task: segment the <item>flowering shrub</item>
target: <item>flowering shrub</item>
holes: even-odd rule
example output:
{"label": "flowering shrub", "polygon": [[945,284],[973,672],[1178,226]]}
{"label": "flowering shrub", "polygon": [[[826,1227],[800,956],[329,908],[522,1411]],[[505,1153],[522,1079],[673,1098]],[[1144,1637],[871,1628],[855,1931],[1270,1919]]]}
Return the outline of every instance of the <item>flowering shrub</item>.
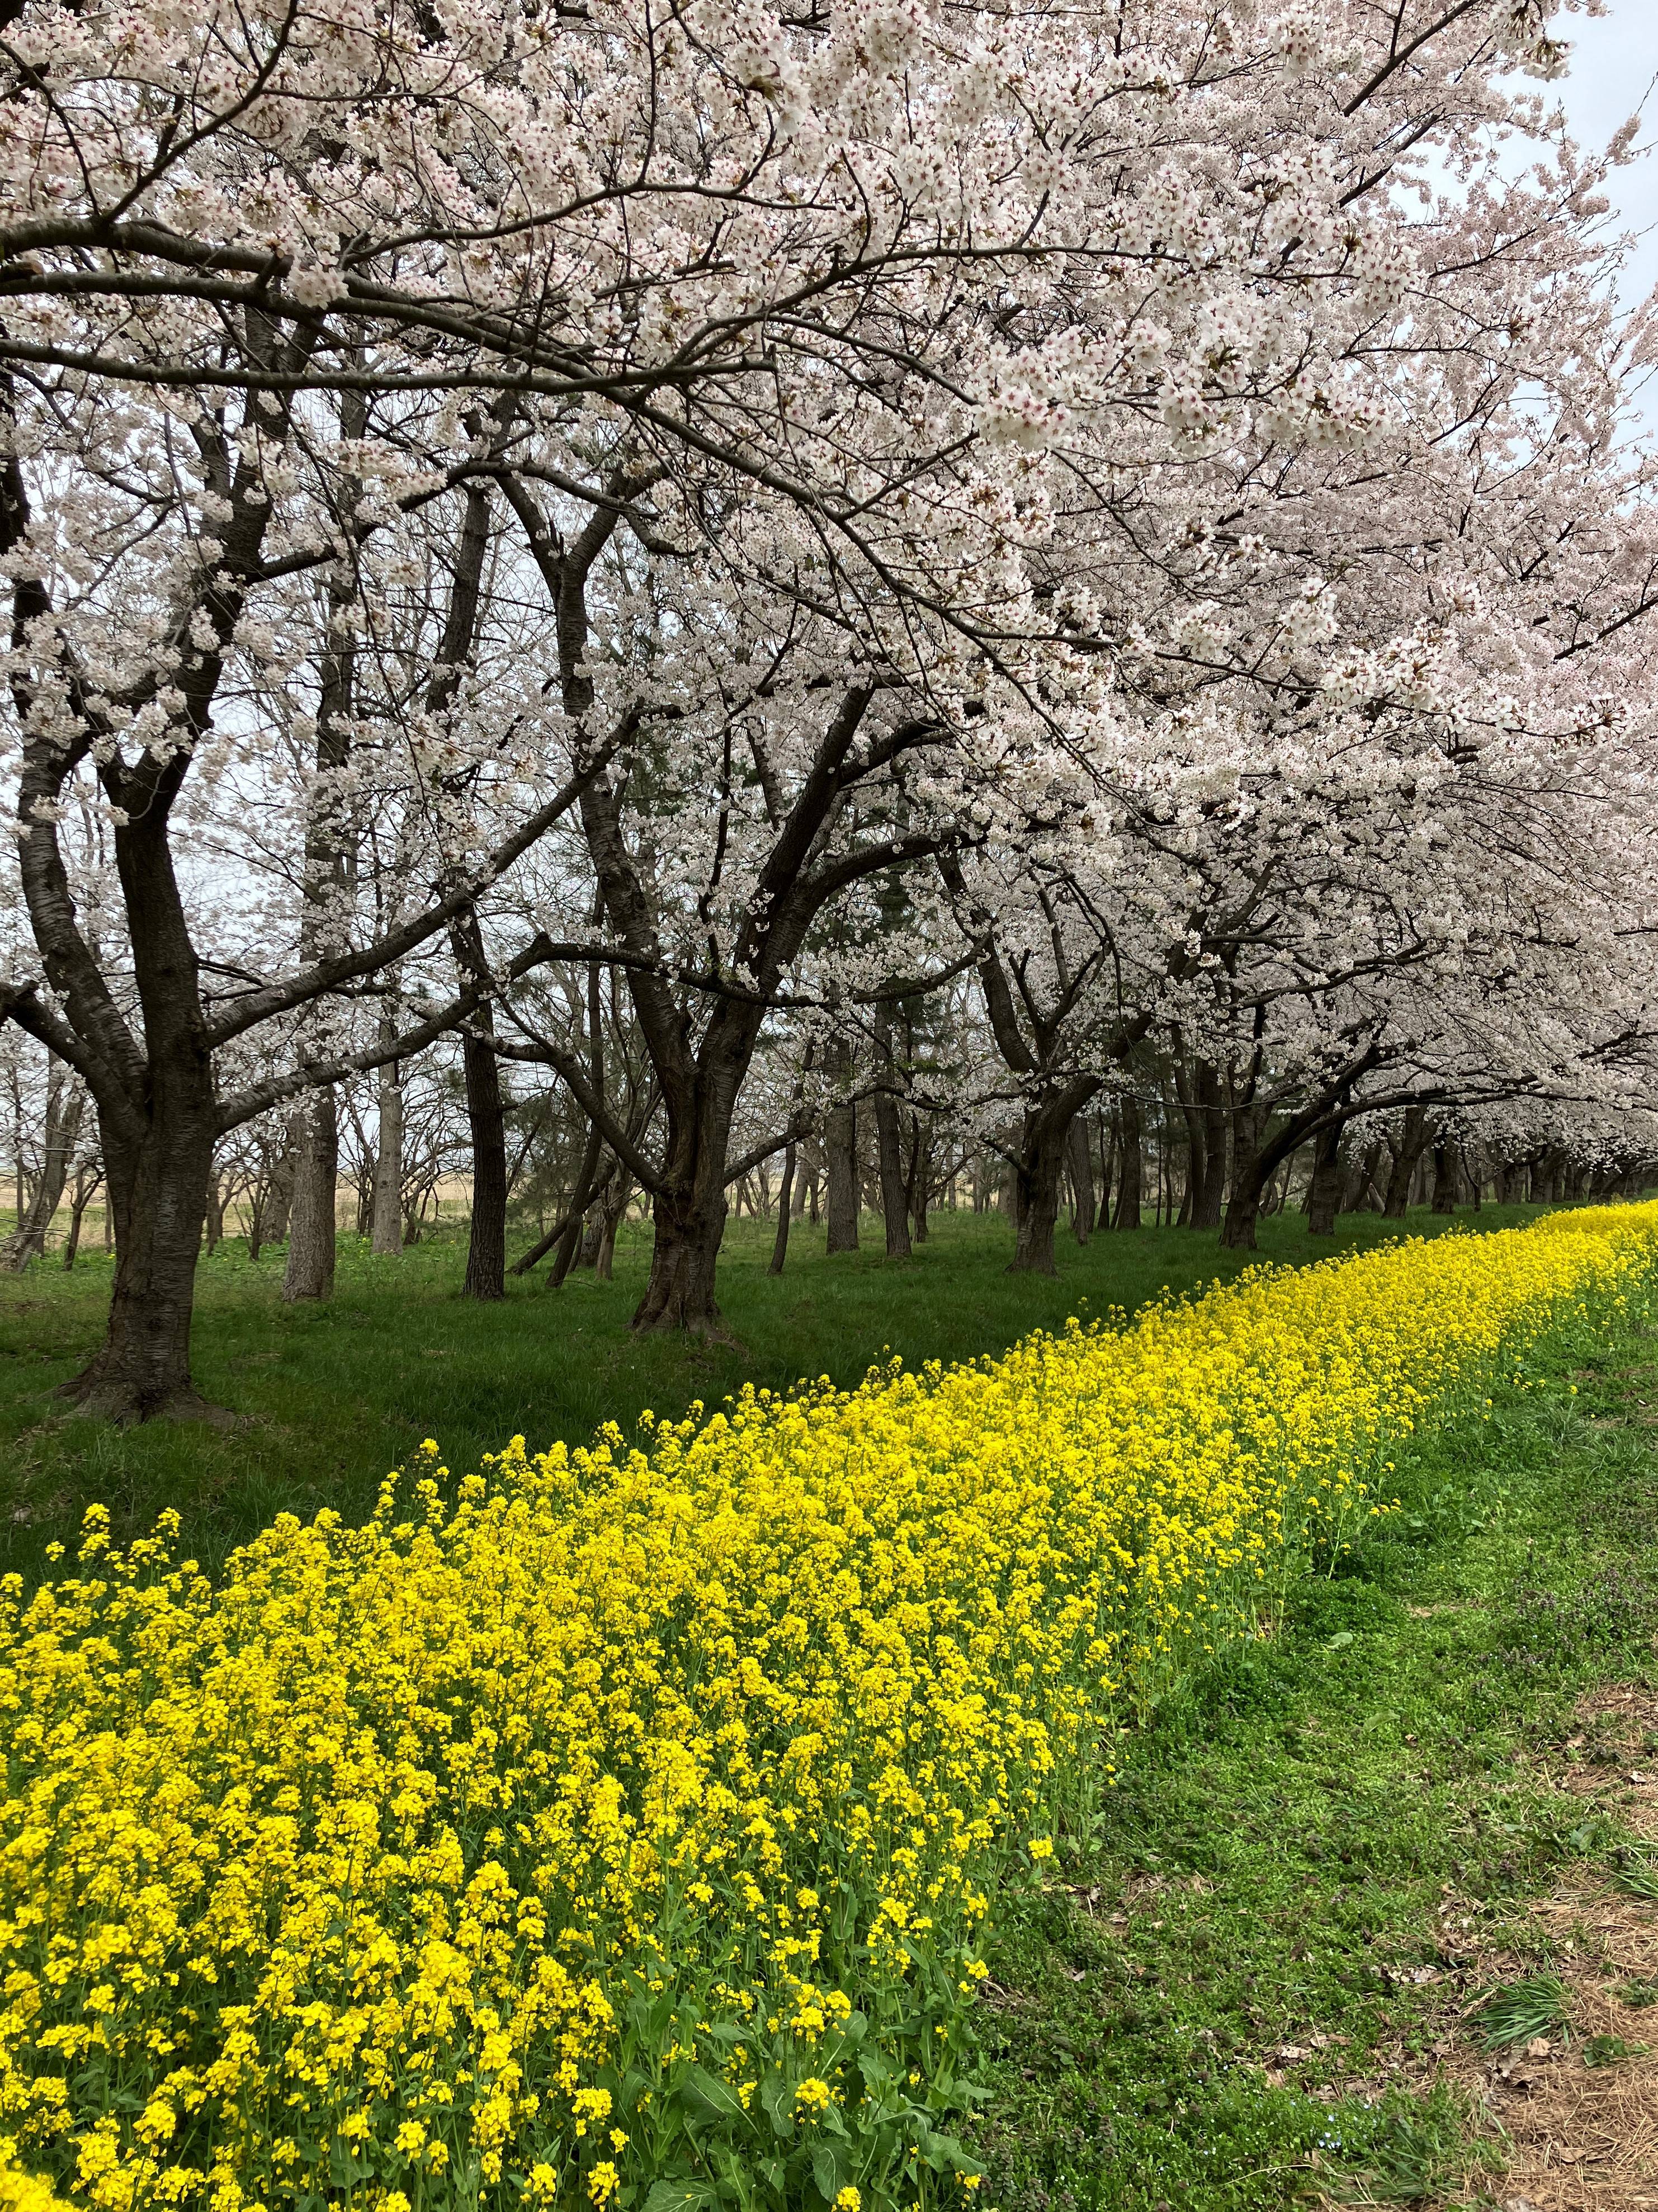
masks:
{"label": "flowering shrub", "polygon": [[362,1528],[280,1517],[215,1583],[169,1555],[176,1528],[114,1553],[102,1515],[89,1516],[76,1576],[27,1595],[10,1577],[0,1620],[0,1704],[9,1772],[0,1850],[0,2148],[99,2206],[416,2204],[877,2207],[959,2198],[972,2164],[939,2126],[961,2106],[978,1948],[994,1878],[1085,1818],[1121,1728],[1199,1655],[1272,1616],[1287,1576],[1387,1504],[1390,1442],[1496,1387],[1562,1319],[1639,1296],[1658,1254],[1658,1206],[1587,1212],[1521,1231],[1406,1244],[1295,1273],[1262,1273],[1121,1325],[1033,1336],[999,1359],[780,1398],[747,1391],[723,1413],[531,1459],[519,1438],[482,1474],[452,1484],[433,1447]]}

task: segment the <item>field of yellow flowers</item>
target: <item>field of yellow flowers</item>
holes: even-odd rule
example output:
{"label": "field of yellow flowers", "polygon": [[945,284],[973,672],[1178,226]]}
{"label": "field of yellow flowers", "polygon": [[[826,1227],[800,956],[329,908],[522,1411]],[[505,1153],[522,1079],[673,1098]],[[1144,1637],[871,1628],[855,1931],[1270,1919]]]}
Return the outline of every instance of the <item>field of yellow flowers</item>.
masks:
{"label": "field of yellow flowers", "polygon": [[1405,1435],[1522,1382],[1527,1359],[1564,1321],[1643,1303],[1658,1278],[1658,1206],[1583,1211],[1498,1235],[1407,1243],[1023,1344],[978,1364],[734,1401],[720,1413],[531,1458],[518,1438],[481,1474],[452,1480],[431,1446],[364,1527],[281,1518],[212,1583],[176,1556],[176,1526],[118,1553],[94,1514],[72,1574],[30,1593],[10,1577],[0,1611],[0,2202],[43,2207],[47,2189],[99,2207],[361,2207],[878,2208],[963,2203],[975,2169],[945,2128],[962,2109],[983,1925],[999,1881],[1042,1861],[1108,1787],[1119,1734],[1202,1654],[1271,1624],[1289,1578],[1332,1558],[1359,1521],[1389,1508],[1390,1452]]}

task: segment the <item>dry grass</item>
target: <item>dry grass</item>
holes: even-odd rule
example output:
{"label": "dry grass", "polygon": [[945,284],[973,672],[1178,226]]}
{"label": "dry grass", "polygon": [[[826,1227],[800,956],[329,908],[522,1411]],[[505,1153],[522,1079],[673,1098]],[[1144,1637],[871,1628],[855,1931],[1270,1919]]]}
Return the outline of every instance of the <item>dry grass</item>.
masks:
{"label": "dry grass", "polygon": [[[1438,2071],[1460,2084],[1502,2144],[1508,2170],[1494,2200],[1508,2212],[1627,2212],[1658,2205],[1658,2005],[1631,2004],[1619,1993],[1632,1984],[1658,1985],[1658,1906],[1624,1893],[1606,1875],[1585,1871],[1534,1903],[1506,1931],[1508,1945],[1477,1948],[1457,1978],[1465,1990],[1486,1988],[1534,1971],[1535,1951],[1546,1946],[1553,1971],[1570,1990],[1570,2033],[1492,2053],[1482,2050],[1466,2002],[1448,2029]],[[1546,1778],[1639,1838],[1658,1844],[1658,1765],[1641,1748],[1658,1730],[1658,1692],[1619,1685],[1595,1692],[1577,1707],[1579,1729]],[[1595,2038],[1619,2039],[1631,2052],[1611,2063],[1589,2064]],[[1490,2193],[1454,2201],[1491,2204]],[[1458,1920],[1453,1899],[1443,1917]]]}

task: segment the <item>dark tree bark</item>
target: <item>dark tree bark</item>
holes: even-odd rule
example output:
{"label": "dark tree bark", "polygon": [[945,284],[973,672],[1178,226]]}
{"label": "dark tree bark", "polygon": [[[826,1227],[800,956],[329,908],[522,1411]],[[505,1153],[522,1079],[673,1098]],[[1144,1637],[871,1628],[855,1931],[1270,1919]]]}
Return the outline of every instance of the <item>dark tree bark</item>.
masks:
{"label": "dark tree bark", "polygon": [[1384,1199],[1384,1218],[1397,1219],[1405,1218],[1418,1166],[1430,1138],[1427,1109],[1412,1105],[1405,1110]]}
{"label": "dark tree bark", "polygon": [[1180,1224],[1196,1230],[1213,1230],[1221,1224],[1227,1178],[1225,1122],[1219,1072],[1206,1060],[1195,1059],[1188,1076],[1177,1054],[1175,1065],[1176,1092],[1187,1133],[1190,1152],[1190,1171],[1186,1200],[1182,1206]]}
{"label": "dark tree bark", "polygon": [[1123,1094],[1118,1107],[1120,1165],[1117,1197],[1113,1224],[1116,1231],[1138,1231],[1141,1226],[1142,1185],[1144,1174],[1141,1121],[1138,1101],[1131,1092]]}
{"label": "dark tree bark", "polygon": [[[506,1217],[508,1186],[505,1119],[492,1009],[486,999],[462,1030],[463,1068],[472,1162],[472,1200],[468,1255],[462,1295],[483,1303],[503,1299],[506,1259]],[[451,936],[463,988],[477,988],[488,979],[488,963],[476,915],[469,913],[455,927]]]}
{"label": "dark tree bark", "polygon": [[1345,1181],[1340,1162],[1342,1125],[1336,1123],[1321,1131],[1315,1140],[1313,1162],[1307,1202],[1308,1233],[1312,1236],[1333,1237]]}
{"label": "dark tree bark", "polygon": [[168,1036],[157,1021],[150,1034],[149,1065],[157,1086],[153,1111],[136,1129],[125,1115],[100,1116],[100,1134],[115,1233],[117,1261],[106,1340],[92,1360],[65,1389],[83,1411],[127,1425],[161,1417],[221,1419],[202,1400],[192,1382],[190,1356],[194,1285],[218,1121],[209,1055],[199,1044],[186,1003],[178,1028]]}
{"label": "dark tree bark", "polygon": [[1282,1156],[1280,1151],[1262,1149],[1261,1139],[1264,1116],[1258,1108],[1252,1104],[1238,1108],[1232,1115],[1231,1147],[1232,1169],[1231,1185],[1222,1228],[1223,1248],[1251,1251],[1257,1249],[1257,1226],[1266,1186]]}
{"label": "dark tree bark", "polygon": [[1378,1209],[1374,1188],[1383,1147],[1382,1139],[1378,1139],[1353,1158],[1343,1186],[1341,1210],[1346,1212]]}
{"label": "dark tree bark", "polygon": [[902,1135],[898,1100],[892,1087],[891,1023],[884,1007],[878,1012],[875,1034],[884,1060],[872,1103],[876,1127],[878,1185],[884,1231],[886,1256],[890,1259],[911,1257],[908,1194],[903,1170]]}
{"label": "dark tree bark", "polygon": [[928,1121],[918,1114],[914,1118],[910,1164],[906,1183],[907,1205],[914,1243],[926,1243],[929,1234],[929,1212],[932,1177],[932,1137]]}
{"label": "dark tree bark", "polygon": [[694,1335],[723,1340],[726,1333],[715,1296],[716,1264],[727,1216],[727,1144],[737,1098],[734,1071],[726,1066],[693,1085],[690,1099],[670,1099],[665,1174],[653,1199],[653,1241],[649,1279],[632,1324],[636,1330],[683,1329]]}
{"label": "dark tree bark", "polygon": [[1008,1273],[1056,1273],[1055,1237],[1063,1176],[1071,1133],[1078,1115],[1102,1086],[1101,1078],[1091,1074],[1075,1077],[1024,1114],[1014,1172],[1016,1244]]}
{"label": "dark tree bark", "polygon": [[1441,1136],[1435,1143],[1433,1149],[1434,1182],[1430,1206],[1434,1213],[1452,1215],[1457,1208],[1460,1161],[1457,1146],[1453,1139]]}
{"label": "dark tree bark", "polygon": [[[855,1105],[849,1099],[832,1108],[825,1118],[824,1136],[827,1186],[827,1251],[832,1255],[857,1249],[859,1242],[859,1184],[857,1156],[857,1120]],[[832,1084],[838,1091],[849,1088],[851,1078],[850,1055],[845,1044],[838,1044],[831,1052],[829,1066]]]}
{"label": "dark tree bark", "polygon": [[85,1212],[101,1181],[101,1175],[95,1174],[77,1176],[72,1200],[70,1222],[64,1246],[63,1265],[66,1272],[73,1269],[78,1252]]}
{"label": "dark tree bark", "polygon": [[[581,787],[580,816],[608,926],[632,957],[624,972],[640,1033],[660,1091],[665,1124],[661,1158],[654,1165],[622,1153],[652,1195],[654,1237],[649,1283],[632,1322],[636,1330],[672,1327],[713,1336],[724,1333],[714,1292],[716,1263],[726,1215],[729,1145],[738,1097],[751,1064],[770,994],[779,989],[820,913],[853,884],[932,855],[938,842],[931,832],[835,846],[832,832],[847,819],[858,793],[934,734],[931,720],[915,720],[860,736],[876,690],[859,684],[841,692],[793,797],[787,796],[757,739],[753,763],[772,840],[722,965],[752,981],[752,994],[719,996],[699,1036],[666,968],[655,895],[636,866],[623,829],[620,779],[597,767]],[[596,694],[587,665],[586,578],[619,521],[624,499],[640,489],[618,475],[614,503],[597,507],[579,535],[567,546],[522,481],[507,471],[501,483],[556,607],[562,709],[578,727],[592,714]],[[714,866],[716,880],[726,859],[723,805]],[[729,798],[732,769],[728,753],[721,799]]]}
{"label": "dark tree bark", "polygon": [[796,1170],[796,1146],[791,1142],[786,1148],[778,1207],[776,1231],[768,1274],[780,1277],[786,1266],[792,1218]]}
{"label": "dark tree bark", "polygon": [[1086,1121],[1080,1115],[1072,1125],[1068,1141],[1068,1164],[1073,1198],[1072,1226],[1077,1243],[1086,1246],[1096,1225],[1096,1213],[1091,1152]]}

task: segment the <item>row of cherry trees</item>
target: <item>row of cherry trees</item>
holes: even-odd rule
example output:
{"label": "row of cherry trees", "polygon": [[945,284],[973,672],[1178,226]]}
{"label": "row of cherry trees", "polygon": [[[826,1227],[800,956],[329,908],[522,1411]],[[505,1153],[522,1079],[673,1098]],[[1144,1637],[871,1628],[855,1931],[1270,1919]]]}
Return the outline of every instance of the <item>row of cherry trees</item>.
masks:
{"label": "row of cherry trees", "polygon": [[[1079,1115],[1127,1116],[1157,1066],[1206,1164],[1192,1210],[1244,1246],[1294,1157],[1336,1158],[1347,1126],[1449,1127],[1446,1115],[1543,1115],[1546,1143],[1628,1152],[1651,1076],[1655,532],[1648,461],[1625,441],[1623,393],[1648,327],[1612,317],[1603,179],[1630,146],[1581,155],[1548,106],[1566,52],[1543,0],[853,1],[799,10],[754,0],[590,0],[582,9],[321,0],[90,11],[64,0],[0,0],[0,556],[12,595],[5,758],[15,802],[15,932],[0,1007],[90,1103],[118,1254],[107,1340],[75,1389],[116,1419],[199,1410],[188,1363],[193,1275],[227,1147],[293,1145],[289,1287],[326,1292],[344,1117],[394,1160],[409,1071],[442,1065],[465,1099],[474,1208],[467,1290],[499,1296],[525,1084],[580,1120],[565,1211],[647,1198],[654,1251],[635,1326],[716,1328],[715,1265],[732,1185],[807,1140],[823,1144],[831,1235],[850,1206],[847,1124],[865,1110],[891,1188],[908,1127],[1010,1155],[1021,1266],[1045,1266]],[[388,1168],[369,1209],[386,1243],[402,1199]]]}

